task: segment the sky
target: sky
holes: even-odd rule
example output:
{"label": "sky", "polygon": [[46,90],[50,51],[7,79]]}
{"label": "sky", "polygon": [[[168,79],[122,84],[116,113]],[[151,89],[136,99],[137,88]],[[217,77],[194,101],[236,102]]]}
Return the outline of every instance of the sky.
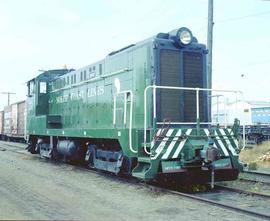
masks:
{"label": "sky", "polygon": [[[200,43],[207,43],[207,20],[208,0],[111,0],[0,0],[0,107],[0,111],[7,103],[7,96],[1,93],[7,91],[17,93],[11,96],[11,102],[16,102],[25,99],[26,91],[26,86],[25,82],[39,74],[39,70],[59,69],[65,66],[76,69],[90,64],[103,58],[112,51],[119,49],[136,42],[143,40],[160,32],[167,32],[184,26],[189,28]],[[270,101],[270,1],[252,0],[214,0],[213,60],[213,88],[240,90],[244,92],[245,99],[250,100]]]}

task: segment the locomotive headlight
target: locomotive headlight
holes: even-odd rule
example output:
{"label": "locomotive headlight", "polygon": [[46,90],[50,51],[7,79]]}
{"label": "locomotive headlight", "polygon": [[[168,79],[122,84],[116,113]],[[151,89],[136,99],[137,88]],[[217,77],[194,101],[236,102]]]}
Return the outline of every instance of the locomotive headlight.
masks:
{"label": "locomotive headlight", "polygon": [[179,39],[182,44],[186,45],[191,43],[192,39],[192,35],[190,31],[188,30],[183,30],[179,32]]}

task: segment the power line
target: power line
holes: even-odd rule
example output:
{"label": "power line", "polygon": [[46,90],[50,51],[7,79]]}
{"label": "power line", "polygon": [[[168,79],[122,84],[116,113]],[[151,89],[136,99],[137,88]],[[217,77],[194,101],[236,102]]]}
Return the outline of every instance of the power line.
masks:
{"label": "power line", "polygon": [[270,59],[266,59],[268,60],[263,60],[255,62],[250,62],[246,64],[249,66],[258,65],[265,64],[269,64],[270,63]]}
{"label": "power line", "polygon": [[218,20],[215,22],[222,23],[229,22],[233,21],[240,20],[252,17],[262,16],[265,15],[270,14],[270,11],[264,11],[266,12],[262,12],[248,15],[244,16],[230,18],[222,20]]}
{"label": "power line", "polygon": [[1,94],[7,94],[8,98],[8,107],[10,104],[10,95],[13,95],[17,93],[9,92],[1,92]]}

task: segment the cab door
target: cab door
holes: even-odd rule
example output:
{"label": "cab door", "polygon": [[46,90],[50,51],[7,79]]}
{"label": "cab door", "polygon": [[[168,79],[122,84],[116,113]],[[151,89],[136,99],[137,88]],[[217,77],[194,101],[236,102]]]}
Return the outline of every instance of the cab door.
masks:
{"label": "cab door", "polygon": [[48,113],[48,84],[47,82],[43,80],[39,80],[37,85],[36,85],[38,93],[37,92],[36,109],[36,115],[47,115]]}

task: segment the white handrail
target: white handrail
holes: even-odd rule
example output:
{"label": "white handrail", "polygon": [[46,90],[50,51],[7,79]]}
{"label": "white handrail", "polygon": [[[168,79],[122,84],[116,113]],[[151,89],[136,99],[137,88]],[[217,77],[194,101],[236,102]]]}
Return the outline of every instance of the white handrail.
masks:
{"label": "white handrail", "polygon": [[124,96],[124,124],[126,127],[126,119],[127,105],[127,93],[125,93]]}
{"label": "white handrail", "polygon": [[199,119],[199,91],[200,90],[196,89],[196,118]]}
{"label": "white handrail", "polygon": [[246,146],[246,142],[245,137],[246,136],[245,133],[245,124],[243,124],[243,145],[242,150],[244,150]]}
{"label": "white handrail", "polygon": [[[156,99],[156,89],[164,89],[175,90],[179,90],[196,91],[196,111],[197,119],[199,119],[199,91],[213,91],[217,92],[234,93],[238,94],[239,93],[243,98],[243,94],[241,91],[233,90],[212,89],[204,88],[198,88],[184,87],[164,86],[150,85],[146,87],[144,91],[144,151],[148,154],[150,155],[151,154],[151,150],[150,152],[148,151],[146,146],[147,140],[146,136],[147,124],[147,93],[149,89],[153,89],[153,104],[154,105],[153,110],[153,120],[155,120],[156,116],[156,102],[155,103]],[[188,124],[187,122],[183,122],[183,124]]]}
{"label": "white handrail", "polygon": [[113,98],[114,102],[113,116],[113,124],[115,127],[116,121],[116,96],[114,96],[114,100]]}
{"label": "white handrail", "polygon": [[[181,125],[185,124],[186,125],[194,125],[198,123],[196,122],[170,122],[170,124]],[[205,125],[214,125],[218,123],[214,122],[200,122],[200,124]],[[157,124],[164,124],[164,122],[157,122]]]}
{"label": "white handrail", "polygon": [[130,90],[124,90],[126,91],[121,91],[116,93],[114,96],[114,106],[113,117],[113,121],[114,127],[116,124],[116,97],[120,94],[124,94],[125,98],[124,96],[124,124],[126,124],[126,120],[127,102],[127,94],[130,94],[130,103],[131,101],[130,107],[130,111],[129,128],[129,147],[131,151],[131,152],[136,153],[139,151],[134,150],[132,146],[132,126],[133,108],[133,92]]}

